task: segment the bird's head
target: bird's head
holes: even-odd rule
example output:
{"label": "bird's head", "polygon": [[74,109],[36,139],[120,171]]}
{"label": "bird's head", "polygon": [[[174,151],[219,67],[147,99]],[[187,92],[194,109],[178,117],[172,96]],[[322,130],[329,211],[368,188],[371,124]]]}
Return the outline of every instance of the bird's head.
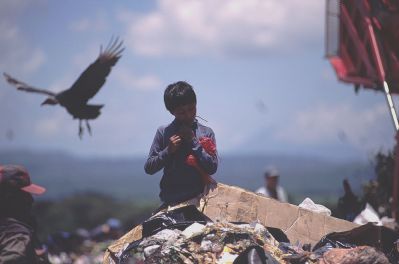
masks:
{"label": "bird's head", "polygon": [[59,103],[57,99],[52,97],[48,97],[41,105],[41,106],[46,105],[55,105]]}

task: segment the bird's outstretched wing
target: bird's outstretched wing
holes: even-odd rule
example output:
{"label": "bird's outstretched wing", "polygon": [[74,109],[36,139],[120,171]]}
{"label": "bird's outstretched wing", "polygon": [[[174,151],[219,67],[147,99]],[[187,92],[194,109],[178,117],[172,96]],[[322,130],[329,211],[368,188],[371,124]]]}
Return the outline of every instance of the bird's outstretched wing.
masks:
{"label": "bird's outstretched wing", "polygon": [[33,87],[16,79],[12,77],[8,74],[7,73],[3,73],[3,74],[5,78],[8,83],[14,86],[19,90],[28,92],[39,93],[54,97],[56,94],[50,91]]}
{"label": "bird's outstretched wing", "polygon": [[120,58],[124,48],[122,48],[123,41],[119,41],[118,37],[114,40],[111,40],[104,52],[101,45],[99,56],[94,63],[93,63],[83,72],[70,89],[66,91],[68,95],[73,97],[77,101],[83,102],[85,103],[98,92],[105,82],[106,78],[109,74],[111,70],[112,66],[114,66]]}

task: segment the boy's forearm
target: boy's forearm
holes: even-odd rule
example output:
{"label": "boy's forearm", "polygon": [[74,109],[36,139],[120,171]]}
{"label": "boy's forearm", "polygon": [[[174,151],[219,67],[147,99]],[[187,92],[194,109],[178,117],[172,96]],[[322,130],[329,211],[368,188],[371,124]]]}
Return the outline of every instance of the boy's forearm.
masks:
{"label": "boy's forearm", "polygon": [[155,153],[149,156],[145,164],[144,168],[146,173],[151,175],[154,174],[160,170],[165,166],[165,162],[168,156],[168,152],[167,148],[157,153]]}
{"label": "boy's forearm", "polygon": [[156,133],[152,144],[151,147],[148,158],[144,166],[144,169],[146,173],[151,175],[154,174],[160,170],[165,166],[165,160],[167,159],[168,153],[168,147],[164,148],[163,143],[162,145],[163,139],[163,134],[159,128]]}

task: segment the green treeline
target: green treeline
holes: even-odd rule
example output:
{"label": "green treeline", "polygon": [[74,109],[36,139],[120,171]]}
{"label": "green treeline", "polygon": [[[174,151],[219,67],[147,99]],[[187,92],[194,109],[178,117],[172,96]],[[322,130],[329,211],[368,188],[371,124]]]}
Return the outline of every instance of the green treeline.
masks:
{"label": "green treeline", "polygon": [[123,230],[127,231],[150,216],[152,211],[157,207],[157,204],[151,203],[142,203],[138,204],[130,200],[119,200],[110,196],[103,194],[91,192],[85,192],[76,194],[63,198],[64,199],[36,201],[34,207],[34,212],[39,226],[38,231],[39,236],[42,241],[46,240],[48,235],[60,231],[73,232],[79,228],[90,230],[104,223],[110,218],[116,218],[121,221]]}

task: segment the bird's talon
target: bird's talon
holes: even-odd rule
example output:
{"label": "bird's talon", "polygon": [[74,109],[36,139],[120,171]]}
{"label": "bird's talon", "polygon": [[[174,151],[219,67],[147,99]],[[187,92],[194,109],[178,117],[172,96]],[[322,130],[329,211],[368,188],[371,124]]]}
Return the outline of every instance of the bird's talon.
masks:
{"label": "bird's talon", "polygon": [[83,128],[81,122],[81,120],[79,120],[79,133],[78,134],[80,139],[82,139],[83,133]]}
{"label": "bird's talon", "polygon": [[90,136],[92,136],[91,127],[88,121],[86,119],[86,126]]}

